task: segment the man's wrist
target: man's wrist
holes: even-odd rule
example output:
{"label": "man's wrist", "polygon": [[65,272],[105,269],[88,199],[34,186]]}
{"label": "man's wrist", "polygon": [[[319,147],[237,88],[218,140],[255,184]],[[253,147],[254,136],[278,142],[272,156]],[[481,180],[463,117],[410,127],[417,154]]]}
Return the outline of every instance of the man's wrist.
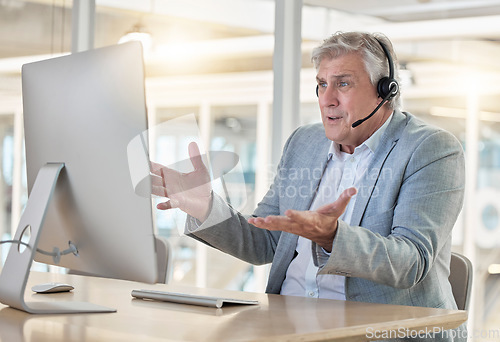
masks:
{"label": "man's wrist", "polygon": [[209,215],[212,208],[213,200],[213,192],[211,191],[209,196],[205,199],[201,199],[202,203],[201,201],[198,211],[197,209],[198,214],[190,215],[197,219],[200,225],[206,220]]}

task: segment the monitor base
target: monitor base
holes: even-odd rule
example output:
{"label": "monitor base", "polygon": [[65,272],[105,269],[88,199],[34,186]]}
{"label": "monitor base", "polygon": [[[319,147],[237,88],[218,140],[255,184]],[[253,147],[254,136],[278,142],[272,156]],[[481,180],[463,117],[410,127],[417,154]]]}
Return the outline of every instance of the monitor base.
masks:
{"label": "monitor base", "polygon": [[83,313],[105,313],[116,312],[116,309],[102,306],[87,302],[80,302],[62,301],[60,302],[25,302],[25,308],[22,310],[33,314],[60,314]]}
{"label": "monitor base", "polygon": [[28,247],[20,244],[15,244],[11,246],[4,266],[0,275],[0,302],[11,307],[33,314],[84,313],[92,313],[115,312],[116,309],[108,308],[93,304],[84,302],[25,302],[24,297],[31,266],[36,253],[40,235],[48,205],[52,197],[59,174],[64,167],[64,163],[48,163],[39,170],[24,212],[20,220],[14,239],[21,242],[24,237],[29,238]]}

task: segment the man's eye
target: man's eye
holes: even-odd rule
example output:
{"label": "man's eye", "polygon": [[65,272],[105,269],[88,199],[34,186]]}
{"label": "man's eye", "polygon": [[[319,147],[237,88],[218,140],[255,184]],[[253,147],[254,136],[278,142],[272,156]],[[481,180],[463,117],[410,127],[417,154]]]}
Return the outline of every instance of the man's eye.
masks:
{"label": "man's eye", "polygon": [[323,82],[321,83],[319,83],[319,87],[323,88],[327,88],[327,83]]}
{"label": "man's eye", "polygon": [[345,87],[349,85],[349,83],[344,81],[342,81],[338,83],[338,86],[341,87]]}

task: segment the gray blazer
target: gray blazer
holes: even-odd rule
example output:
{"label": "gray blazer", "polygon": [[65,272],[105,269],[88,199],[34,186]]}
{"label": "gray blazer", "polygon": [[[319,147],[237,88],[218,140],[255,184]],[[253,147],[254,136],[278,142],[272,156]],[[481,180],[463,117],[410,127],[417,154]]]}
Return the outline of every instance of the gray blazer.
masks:
{"label": "gray blazer", "polygon": [[[371,163],[360,184],[350,224],[340,221],[330,258],[319,272],[326,274],[337,274],[345,276],[346,300],[457,309],[448,281],[451,246],[451,231],[463,204],[465,176],[463,150],[457,139],[446,131],[427,125],[408,113],[395,111]],[[279,294],[289,265],[293,258],[298,236],[283,232],[272,232],[249,225],[246,218],[227,205],[220,197],[215,196],[210,214],[207,219],[191,236],[209,245],[253,264],[272,263],[266,292]],[[254,216],[281,215],[286,209],[308,210],[313,199],[327,161],[327,155],[331,141],[326,139],[322,124],[303,126],[296,130],[286,143],[274,182],[254,212]],[[192,220],[188,220],[188,230],[192,228]]]}

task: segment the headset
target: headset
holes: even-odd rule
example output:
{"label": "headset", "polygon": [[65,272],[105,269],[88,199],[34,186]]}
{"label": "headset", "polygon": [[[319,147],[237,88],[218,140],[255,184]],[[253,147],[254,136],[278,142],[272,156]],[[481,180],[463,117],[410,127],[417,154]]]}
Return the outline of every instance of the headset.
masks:
{"label": "headset", "polygon": [[[378,39],[376,39],[382,48],[384,52],[388,62],[389,70],[389,76],[382,77],[377,84],[377,90],[378,96],[383,99],[380,103],[374,110],[374,111],[364,118],[357,121],[352,124],[352,129],[358,126],[373,116],[385,102],[394,97],[398,94],[399,90],[399,85],[397,81],[394,77],[394,67],[393,60],[386,46],[383,42]],[[319,84],[316,87],[316,94],[319,98]]]}

